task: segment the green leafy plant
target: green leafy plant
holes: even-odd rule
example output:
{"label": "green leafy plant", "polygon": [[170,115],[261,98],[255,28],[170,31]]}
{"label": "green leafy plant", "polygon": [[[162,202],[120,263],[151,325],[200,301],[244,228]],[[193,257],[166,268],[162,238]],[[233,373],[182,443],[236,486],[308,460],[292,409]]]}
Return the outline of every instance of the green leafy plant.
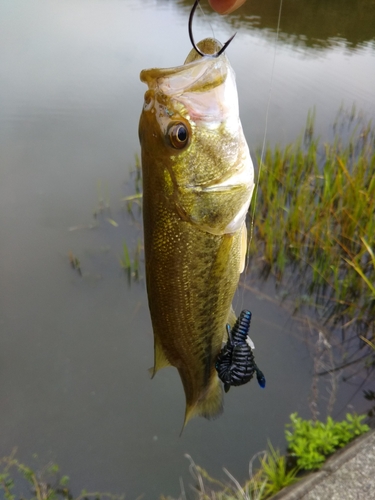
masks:
{"label": "green leafy plant", "polygon": [[291,423],[287,424],[285,434],[290,454],[295,458],[298,467],[306,470],[319,469],[323,464],[328,456],[338,449],[344,446],[353,439],[369,430],[369,425],[362,423],[366,415],[346,414],[346,420],[340,422],[336,422],[330,417],[327,418],[327,422],[325,423],[319,421],[305,420],[299,417],[297,413],[293,413],[290,417]]}

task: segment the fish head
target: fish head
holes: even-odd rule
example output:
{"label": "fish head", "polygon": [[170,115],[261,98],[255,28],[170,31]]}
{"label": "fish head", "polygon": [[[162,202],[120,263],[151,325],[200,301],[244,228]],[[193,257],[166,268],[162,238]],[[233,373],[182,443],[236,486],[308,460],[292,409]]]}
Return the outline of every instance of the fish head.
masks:
{"label": "fish head", "polygon": [[[232,232],[238,229],[243,223],[250,200],[253,187],[253,167],[239,117],[238,99],[234,72],[225,54],[218,57],[212,57],[223,46],[217,40],[209,38],[198,43],[199,49],[208,56],[202,57],[193,48],[182,66],[171,68],[142,70],[140,78],[148,85],[140,121],[139,134],[143,154],[148,158],[143,167],[144,183],[146,178],[153,183],[153,191],[160,190],[174,202],[178,213],[213,233]],[[226,214],[216,212],[208,215],[208,204],[213,207],[209,197],[225,191],[225,204],[229,204],[229,191],[232,187],[236,189],[236,202]],[[144,170],[151,167],[150,172]]]}

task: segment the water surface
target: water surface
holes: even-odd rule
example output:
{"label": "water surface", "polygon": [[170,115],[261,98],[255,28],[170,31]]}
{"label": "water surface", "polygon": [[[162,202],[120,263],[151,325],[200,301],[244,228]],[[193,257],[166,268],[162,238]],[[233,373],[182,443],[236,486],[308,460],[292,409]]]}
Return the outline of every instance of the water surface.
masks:
{"label": "water surface", "polygon": [[[139,217],[130,218],[120,198],[134,191],[131,174],[138,149],[137,127],[145,86],[138,80],[141,68],[171,66],[182,63],[190,49],[186,28],[190,2],[164,1],[75,1],[57,2],[12,0],[0,5],[0,184],[0,451],[3,456],[17,446],[19,459],[41,467],[49,460],[56,461],[71,479],[74,492],[84,488],[125,494],[131,499],[144,492],[145,498],[156,499],[160,493],[178,495],[180,475],[189,483],[185,453],[218,477],[223,465],[242,481],[246,477],[250,457],[265,447],[268,437],[275,445],[284,446],[283,427],[292,410],[307,416],[313,366],[310,351],[289,314],[263,296],[241,290],[235,302],[238,311],[244,305],[253,311],[252,337],[256,344],[256,359],[267,377],[267,389],[262,391],[255,382],[227,393],[224,414],[218,421],[193,420],[179,438],[184,412],[184,394],[176,370],[163,370],[150,382],[147,370],[153,359],[152,336],[144,282],[129,284],[119,264],[124,240],[132,250],[141,236]],[[227,52],[237,75],[241,114],[245,133],[253,152],[263,142],[268,99],[271,91],[266,139],[272,144],[293,141],[306,121],[307,111],[315,105],[318,131],[325,137],[340,105],[362,109],[371,117],[375,117],[375,23],[372,2],[308,2],[284,1],[279,42],[275,45],[278,5],[271,1],[251,1],[233,16],[198,15],[193,26],[196,40],[211,35],[210,23],[217,38],[225,41],[236,29],[238,33]],[[337,395],[336,417],[346,409],[351,393],[347,388]],[[80,258],[83,278],[69,266],[69,250]],[[111,208],[94,218],[102,201]],[[274,286],[268,285],[263,291],[274,299]],[[95,229],[78,227],[98,224]],[[108,219],[116,220],[117,228]]]}

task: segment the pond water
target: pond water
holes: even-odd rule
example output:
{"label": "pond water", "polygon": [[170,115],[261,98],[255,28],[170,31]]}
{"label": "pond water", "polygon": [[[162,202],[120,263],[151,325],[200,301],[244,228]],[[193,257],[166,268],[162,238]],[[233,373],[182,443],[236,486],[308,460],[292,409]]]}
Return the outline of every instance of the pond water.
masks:
{"label": "pond water", "polygon": [[[277,446],[284,447],[283,428],[293,410],[308,418],[313,364],[310,350],[298,326],[276,302],[272,283],[265,284],[262,294],[241,290],[235,302],[237,310],[244,304],[253,311],[252,337],[256,344],[256,360],[268,378],[266,391],[253,383],[227,393],[224,416],[212,422],[195,418],[179,438],[184,412],[184,394],[177,372],[172,369],[163,370],[150,382],[147,370],[153,363],[153,342],[144,281],[128,283],[119,263],[125,241],[132,255],[142,233],[136,205],[132,218],[121,198],[134,192],[135,155],[139,153],[137,130],[145,86],[138,80],[141,68],[173,66],[182,63],[191,47],[186,30],[191,1],[79,0],[62,2],[10,0],[0,4],[0,430],[0,453],[2,457],[17,447],[17,457],[36,468],[53,459],[70,478],[74,493],[84,489],[125,493],[127,498],[157,499],[161,493],[179,496],[179,476],[189,483],[187,452],[212,475],[223,478],[223,465],[241,481],[248,477],[248,460],[270,440]],[[226,52],[237,74],[241,115],[245,133],[253,153],[263,142],[268,101],[271,94],[266,139],[270,144],[292,142],[304,126],[308,110],[315,106],[317,131],[325,138],[340,106],[355,107],[375,119],[375,3],[364,0],[284,1],[278,44],[274,42],[279,6],[278,1],[252,0],[231,16],[219,17],[205,7],[206,17],[198,12],[193,28],[196,40],[213,34],[224,41],[236,30],[238,34]],[[341,418],[357,388],[344,387],[338,392],[334,415]],[[69,251],[80,259],[83,277],[69,266]],[[101,205],[110,206],[99,214]]]}

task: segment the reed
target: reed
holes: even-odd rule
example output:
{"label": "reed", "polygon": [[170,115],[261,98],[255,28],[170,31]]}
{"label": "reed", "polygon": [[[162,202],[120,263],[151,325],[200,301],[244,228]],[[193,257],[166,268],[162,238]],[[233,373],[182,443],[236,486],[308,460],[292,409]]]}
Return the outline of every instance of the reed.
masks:
{"label": "reed", "polygon": [[334,137],[331,143],[323,143],[314,133],[314,113],[309,113],[304,134],[295,144],[267,149],[262,166],[255,209],[254,234],[250,246],[250,270],[258,268],[263,276],[272,273],[283,286],[288,285],[289,293],[306,294],[314,299],[315,306],[321,317],[336,324],[349,325],[365,338],[372,338],[375,332],[374,320],[375,314],[375,127],[353,109],[349,112],[340,110],[333,127]]}
{"label": "reed", "polygon": [[84,490],[77,496],[73,496],[69,484],[69,477],[65,475],[61,475],[58,465],[54,464],[49,464],[41,470],[36,471],[18,460],[15,456],[17,450],[13,450],[10,456],[0,458],[0,498],[4,498],[4,500],[14,500],[18,499],[25,500],[124,500],[125,495],[116,495],[111,493],[91,492]]}
{"label": "reed", "polygon": [[120,265],[127,277],[129,285],[131,284],[133,280],[137,282],[141,280],[141,261],[142,257],[143,247],[142,241],[139,238],[135,247],[132,258],[128,246],[124,240],[123,245],[123,250],[122,254],[119,258]]}

